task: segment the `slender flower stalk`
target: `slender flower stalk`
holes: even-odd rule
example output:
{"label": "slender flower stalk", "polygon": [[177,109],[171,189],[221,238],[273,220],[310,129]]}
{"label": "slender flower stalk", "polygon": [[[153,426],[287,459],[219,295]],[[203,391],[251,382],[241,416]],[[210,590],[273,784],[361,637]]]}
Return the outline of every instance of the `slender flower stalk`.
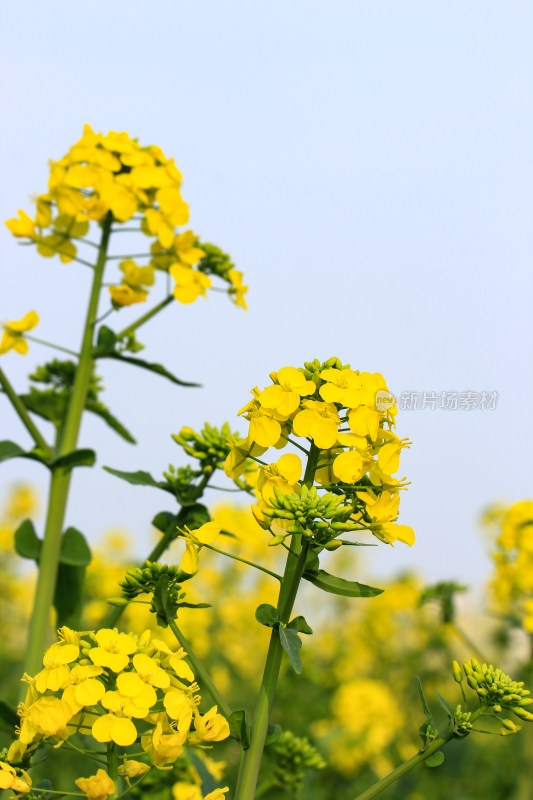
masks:
{"label": "slender flower stalk", "polygon": [[[451,730],[448,734],[435,740],[422,752],[417,753],[416,755],[406,761],[386,776],[378,781],[371,787],[355,798],[355,800],[371,800],[412,769],[420,764],[444,745],[454,738],[455,732]],[[473,712],[470,719],[472,723],[483,714],[486,709],[480,707]]]}
{"label": "slender flower stalk", "polygon": [[187,654],[185,660],[191,667],[195,675],[202,683],[213,699],[218,705],[224,716],[228,717],[232,714],[232,710],[213,682],[207,671],[194,652],[190,644],[179,628],[173,620],[169,620],[169,626],[181,646],[186,650]]}
{"label": "slender flower stalk", "polygon": [[27,410],[12,386],[2,369],[0,367],[0,383],[4,391],[25,427],[29,432],[35,443],[42,451],[44,456],[50,456],[52,453],[51,449],[29,415]]}
{"label": "slender flower stalk", "polygon": [[172,294],[168,296],[146,313],[134,322],[129,325],[117,334],[117,339],[120,339],[127,335],[132,333],[142,325],[148,321],[168,305],[173,302],[174,298]]}

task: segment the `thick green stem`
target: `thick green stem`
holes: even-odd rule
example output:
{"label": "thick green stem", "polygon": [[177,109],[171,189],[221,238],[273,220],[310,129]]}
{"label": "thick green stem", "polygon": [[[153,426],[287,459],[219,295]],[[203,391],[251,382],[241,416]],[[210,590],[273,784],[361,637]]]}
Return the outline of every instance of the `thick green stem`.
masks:
{"label": "thick green stem", "polygon": [[118,756],[117,745],[112,741],[107,744],[107,762],[108,774],[115,785],[115,790],[112,794],[108,795],[108,800],[114,800],[118,794]]}
{"label": "thick green stem", "polygon": [[[427,747],[424,752],[420,752],[405,762],[364,792],[356,797],[355,800],[371,800],[396,781],[416,766],[424,761],[431,755],[437,751],[454,737],[454,732],[450,731],[446,736],[438,738]],[[482,706],[472,713],[471,722],[473,722],[486,711]]]}
{"label": "thick green stem", "polygon": [[213,682],[206,669],[194,652],[190,644],[176,624],[174,620],[169,620],[169,626],[178,641],[187,653],[186,661],[192,669],[195,675],[205,687],[215,702],[216,702],[224,716],[228,717],[232,714],[232,710]]}
{"label": "thick green stem", "polygon": [[51,449],[29,415],[23,403],[15,391],[2,369],[0,367],[0,383],[6,395],[10,401],[22,422],[38,447],[42,450],[44,456],[48,456],[52,454]]}
{"label": "thick green stem", "polygon": [[[25,665],[25,671],[32,675],[40,669],[49,630],[51,608],[53,603],[64,519],[71,477],[71,470],[67,468],[52,469],[47,516],[39,568],[39,572],[30,625]],[[64,424],[58,444],[58,456],[66,455],[76,448],[81,421],[93,367],[93,337],[99,297],[106,260],[106,256],[112,221],[112,217],[109,212],[103,221],[101,241],[97,261],[94,267],[93,279],[82,340],[79,362]]]}
{"label": "thick green stem", "polygon": [[[254,714],[250,747],[242,752],[235,796],[235,800],[253,800],[255,793],[270,717],[275,695],[283,651],[279,635],[278,628],[273,628],[269,645],[262,682]],[[305,565],[309,549],[307,540],[302,541],[302,534],[294,534],[291,541],[291,548],[288,556],[282,581],[277,606],[282,624],[288,624]],[[303,481],[309,489],[313,484],[320,450],[312,443],[310,450]]]}

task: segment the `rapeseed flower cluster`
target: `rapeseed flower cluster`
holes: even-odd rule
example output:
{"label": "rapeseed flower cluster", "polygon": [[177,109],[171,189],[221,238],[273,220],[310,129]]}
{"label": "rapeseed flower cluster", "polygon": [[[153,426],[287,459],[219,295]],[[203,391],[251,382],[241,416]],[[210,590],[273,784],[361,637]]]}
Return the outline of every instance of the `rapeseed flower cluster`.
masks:
{"label": "rapeseed flower cluster", "polygon": [[[29,685],[25,701],[19,706],[20,726],[19,736],[10,749],[7,760],[18,761],[25,752],[34,750],[42,741],[51,739],[60,744],[79,731],[101,743],[111,742],[126,748],[138,741],[154,767],[164,769],[171,766],[181,754],[184,745],[201,746],[225,739],[229,734],[229,725],[215,705],[203,714],[199,709],[200,697],[193,673],[185,660],[186,654],[183,649],[174,652],[148,630],[140,635],[119,632],[115,629],[103,629],[79,633],[64,627],[59,630],[59,640],[46,651],[43,660],[43,669],[33,677],[24,676]],[[126,761],[128,777],[144,772],[144,766]]]}
{"label": "rapeseed flower cluster", "polygon": [[[244,473],[251,458],[260,464],[255,490],[258,501],[252,510],[259,523],[276,535],[275,543],[289,533],[322,531],[320,541],[332,540],[342,531],[368,531],[389,545],[397,540],[412,545],[415,535],[409,526],[397,524],[401,489],[405,489],[405,481],[392,477],[398,472],[401,449],[410,445],[407,439],[400,440],[393,431],[397,409],[382,374],[355,371],[335,357],[322,364],[317,359],[299,368],[284,367],[270,375],[273,384],[261,390],[257,387],[252,390],[253,399],[239,412],[249,423],[248,436],[233,444],[225,463],[226,474],[234,479]],[[300,456],[295,453],[285,453],[273,463],[266,463],[260,459],[271,446],[279,450],[292,445],[311,454],[297,439],[303,439],[314,447],[314,479],[318,485],[305,493],[301,484],[307,482]],[[309,525],[309,512],[312,505],[315,515],[315,526]],[[321,498],[317,492],[328,489],[331,494]]]}
{"label": "rapeseed flower cluster", "polygon": [[89,125],[85,125],[83,135],[60,160],[51,162],[47,192],[36,197],[36,212],[33,218],[21,209],[18,216],[5,222],[15,237],[31,240],[35,244],[40,255],[48,258],[58,254],[62,262],[67,263],[77,258],[78,248],[76,242],[84,240],[92,221],[100,223],[109,215],[119,224],[136,221],[140,231],[153,239],[147,264],[141,265],[129,257],[119,263],[120,282],[109,287],[112,304],[116,308],[146,301],[157,270],[168,272],[175,280],[173,295],[180,303],[192,303],[212,285],[211,275],[215,274],[228,285],[228,293],[236,305],[246,308],[244,297],[247,290],[242,281],[243,276],[222,252],[210,245],[202,246],[192,230],[178,231],[189,221],[189,208],[181,195],[182,176],[173,158],[168,158],[157,145],[144,146],[124,132],[95,133]]}

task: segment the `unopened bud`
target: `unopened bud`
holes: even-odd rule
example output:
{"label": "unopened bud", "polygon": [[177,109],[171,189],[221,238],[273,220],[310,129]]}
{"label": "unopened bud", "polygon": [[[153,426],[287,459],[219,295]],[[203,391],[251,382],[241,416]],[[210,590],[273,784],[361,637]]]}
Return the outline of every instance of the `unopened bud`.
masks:
{"label": "unopened bud", "polygon": [[511,709],[515,715],[524,720],[529,721],[533,721],[533,715],[525,709],[521,707],[515,707],[511,707]]}
{"label": "unopened bud", "polygon": [[324,546],[326,550],[331,551],[335,550],[342,546],[342,542],[338,540],[333,540],[329,542]]}
{"label": "unopened bud", "polygon": [[461,683],[463,678],[462,670],[461,669],[459,663],[455,660],[453,661],[452,662],[452,674],[454,679],[457,683]]}

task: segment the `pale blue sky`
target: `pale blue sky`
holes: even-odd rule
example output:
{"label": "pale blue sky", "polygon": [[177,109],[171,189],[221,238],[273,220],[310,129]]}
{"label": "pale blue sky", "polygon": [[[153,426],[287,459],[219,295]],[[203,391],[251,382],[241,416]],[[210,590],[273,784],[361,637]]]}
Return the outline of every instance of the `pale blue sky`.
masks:
{"label": "pale blue sky", "polygon": [[[194,231],[230,252],[250,287],[248,314],[234,308],[222,294],[188,307],[173,305],[143,333],[147,358],[164,362],[181,377],[204,382],[203,390],[181,390],[154,376],[102,363],[108,404],[138,437],[138,447],[128,446],[93,419],[84,424],[80,444],[97,448],[100,462],[124,469],[147,468],[157,475],[179,453],[169,436],[185,424],[233,422],[254,384],[267,385],[269,370],[335,354],[355,368],[383,372],[392,391],[498,391],[496,411],[416,411],[399,413],[398,433],[414,441],[401,464],[412,485],[403,498],[400,521],[413,525],[418,538],[415,547],[374,548],[369,555],[369,570],[378,575],[409,567],[423,569],[430,579],[480,580],[489,566],[475,522],[482,508],[495,499],[519,500],[531,494],[531,278],[532,110],[531,99],[533,7],[527,2],[283,2],[94,2],[76,5],[55,0],[39,5],[4,3],[1,22],[4,125],[0,131],[3,159],[2,220],[29,206],[28,196],[46,188],[47,159],[60,157],[81,134],[84,121],[98,130],[124,130],[174,156],[183,175]],[[42,317],[38,335],[77,348],[88,277],[81,267],[42,259],[3,230],[0,318],[16,319],[35,307]],[[96,470],[76,471],[67,520],[94,538],[104,528],[121,524],[134,531],[142,554],[151,516],[169,503],[154,490],[132,488]],[[19,389],[29,368],[51,354],[34,345],[26,359],[10,354],[1,363]],[[2,465],[1,484],[27,477],[46,489],[46,477],[38,465],[16,460]],[[29,438],[0,397],[0,436],[26,444]],[[133,308],[111,324],[121,327],[139,311]]]}

